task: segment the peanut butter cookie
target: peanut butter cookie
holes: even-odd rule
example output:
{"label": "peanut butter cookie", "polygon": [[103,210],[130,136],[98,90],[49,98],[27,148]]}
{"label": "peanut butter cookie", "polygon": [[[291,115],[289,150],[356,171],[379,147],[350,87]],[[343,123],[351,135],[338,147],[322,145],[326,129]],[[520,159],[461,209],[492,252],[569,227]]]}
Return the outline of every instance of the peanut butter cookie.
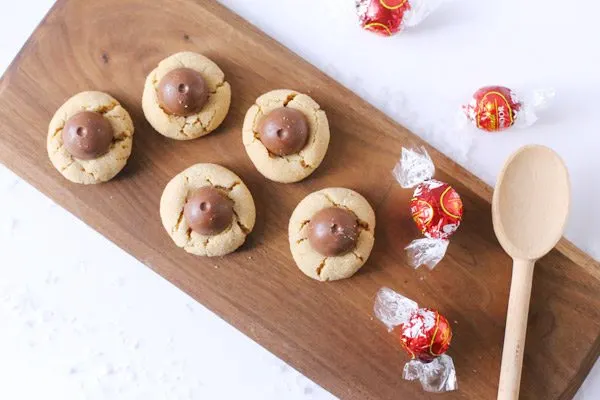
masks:
{"label": "peanut butter cookie", "polygon": [[190,253],[201,256],[222,256],[234,251],[243,244],[248,234],[252,231],[255,221],[255,205],[251,194],[246,186],[238,176],[224,167],[214,164],[196,164],[175,176],[165,187],[160,202],[160,215],[164,227],[177,246]]}
{"label": "peanut butter cookie", "polygon": [[243,143],[251,160],[260,173],[270,180],[285,183],[301,181],[310,175],[321,163],[325,156],[329,144],[330,136],[328,121],[325,113],[313,99],[306,95],[290,90],[283,89],[269,92],[260,96],[246,114],[243,126]]}
{"label": "peanut butter cookie", "polygon": [[205,135],[216,129],[224,120],[229,110],[231,98],[231,89],[222,70],[212,61],[203,55],[191,52],[181,52],[172,55],[163,60],[159,64],[147,77],[142,98],[142,107],[146,118],[156,131],[167,137],[179,140],[191,140]]}
{"label": "peanut butter cookie", "polygon": [[125,166],[131,153],[134,128],[130,115],[113,97],[105,93],[96,91],[86,91],[75,95],[66,101],[56,112],[49,125],[47,140],[47,149],[50,160],[56,169],[67,179],[75,183],[88,184],[94,184],[110,180]]}
{"label": "peanut butter cookie", "polygon": [[346,188],[327,188],[310,194],[301,201],[293,212],[289,224],[289,242],[292,255],[297,265],[301,271],[311,278],[322,281],[336,280],[350,277],[363,266],[370,254],[374,243],[375,215],[373,210],[365,198],[356,192]]}

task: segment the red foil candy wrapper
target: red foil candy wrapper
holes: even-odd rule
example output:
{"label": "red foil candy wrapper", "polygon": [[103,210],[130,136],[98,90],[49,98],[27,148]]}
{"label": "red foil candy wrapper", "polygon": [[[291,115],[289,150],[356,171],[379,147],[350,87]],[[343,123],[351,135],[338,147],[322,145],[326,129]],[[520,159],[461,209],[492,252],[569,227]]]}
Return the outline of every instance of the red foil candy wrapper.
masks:
{"label": "red foil candy wrapper", "polygon": [[357,0],[357,10],[361,26],[365,29],[384,36],[390,36],[401,30],[405,11],[411,8],[408,0]]}
{"label": "red foil candy wrapper", "polygon": [[398,336],[405,349],[413,359],[417,359],[425,362],[429,362],[445,353],[449,348],[452,336],[452,332],[447,319],[436,311],[426,308],[420,308],[413,311],[404,323],[394,328],[392,332]]}
{"label": "red foil candy wrapper", "polygon": [[410,265],[416,268],[424,265],[432,270],[445,255],[449,243],[448,239],[459,227],[463,214],[463,205],[459,195],[449,184],[433,179],[435,168],[431,159],[424,148],[410,149],[403,148],[401,159],[395,167],[393,172],[400,185],[404,188],[415,188],[410,204],[411,215],[418,228],[425,237],[411,242],[406,248]]}
{"label": "red foil candy wrapper", "polygon": [[414,26],[421,22],[432,11],[437,7],[442,0],[356,0],[356,6],[357,12],[361,26],[365,29],[384,36],[390,36],[400,31],[406,26]]}
{"label": "red foil candy wrapper", "polygon": [[399,294],[388,288],[381,288],[377,294],[374,309],[375,316],[388,327],[389,331],[398,337],[401,344],[411,357],[411,361],[405,364],[403,378],[409,380],[419,380],[424,390],[431,392],[442,392],[456,390],[457,386],[455,368],[451,357],[445,355],[450,345],[452,337],[452,331],[448,320],[437,311],[426,308],[419,308],[417,303]]}
{"label": "red foil candy wrapper", "polygon": [[538,119],[537,112],[541,109],[545,108],[554,96],[554,90],[550,89],[532,91],[524,96],[504,86],[487,86],[481,88],[475,92],[469,102],[462,107],[465,115],[470,122],[477,128],[490,132],[496,132],[504,130],[513,126],[527,126],[531,125]]}
{"label": "red foil candy wrapper", "polygon": [[413,219],[421,232],[428,237],[436,239],[447,239],[450,235],[456,231],[462,218],[463,207],[461,199],[457,192],[449,185],[434,179],[430,179],[417,186],[410,202],[410,208]]}

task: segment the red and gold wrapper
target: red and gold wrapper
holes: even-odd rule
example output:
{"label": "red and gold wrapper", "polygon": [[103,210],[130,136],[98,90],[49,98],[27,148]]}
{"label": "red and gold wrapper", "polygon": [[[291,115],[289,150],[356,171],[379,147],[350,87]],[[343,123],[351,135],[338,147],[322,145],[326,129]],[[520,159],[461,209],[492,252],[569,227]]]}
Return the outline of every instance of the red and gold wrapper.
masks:
{"label": "red and gold wrapper", "polygon": [[361,27],[377,34],[384,36],[391,36],[402,30],[406,27],[414,26],[418,24],[430,14],[444,0],[355,0],[357,13]]}
{"label": "red and gold wrapper", "polygon": [[469,104],[465,106],[465,111],[468,117],[477,128],[490,132],[494,132],[503,130],[513,126],[517,117],[517,114],[521,107],[521,103],[517,98],[515,93],[508,88],[501,86],[489,86],[478,89],[474,94],[472,99]]}
{"label": "red and gold wrapper", "polygon": [[519,126],[523,127],[532,125],[538,119],[537,115],[540,110],[546,107],[554,96],[554,90],[550,89],[536,90],[526,92],[524,96],[506,87],[497,85],[483,87],[477,90],[472,96],[469,102],[461,107],[466,117],[476,128],[489,132],[499,132],[514,126]]}
{"label": "red and gold wrapper", "polygon": [[420,308],[412,312],[407,321],[402,324],[395,327],[392,331],[398,337],[404,348],[413,359],[417,359],[424,362],[429,362],[445,353],[450,346],[452,337],[452,331],[447,319],[436,311],[426,308]]}
{"label": "red and gold wrapper", "polygon": [[359,0],[357,3],[357,10],[361,26],[365,29],[384,36],[390,36],[398,32],[402,29],[403,21],[405,12],[411,8],[410,4],[408,0]]}
{"label": "red and gold wrapper", "polygon": [[458,228],[461,222],[463,214],[463,204],[459,195],[449,184],[433,179],[435,169],[433,162],[424,148],[407,149],[403,147],[401,158],[392,172],[403,188],[415,188],[410,204],[410,211],[413,219],[418,228],[425,237],[414,240],[406,247],[409,264],[415,268],[424,265],[433,270],[445,255],[449,243],[448,239]]}
{"label": "red and gold wrapper", "polygon": [[374,314],[381,322],[385,324],[390,332],[398,338],[402,346],[410,356],[411,360],[404,365],[403,378],[407,380],[419,380],[424,390],[431,392],[443,392],[457,389],[456,373],[452,358],[445,354],[449,349],[452,338],[452,329],[447,319],[437,311],[427,308],[419,308],[417,303],[388,288],[383,287],[378,291],[374,306]]}
{"label": "red and gold wrapper", "polygon": [[432,179],[422,183],[416,188],[410,203],[410,208],[413,219],[421,233],[430,238],[439,239],[448,239],[449,236],[456,231],[461,222],[463,211],[463,205],[460,196],[449,184]]}

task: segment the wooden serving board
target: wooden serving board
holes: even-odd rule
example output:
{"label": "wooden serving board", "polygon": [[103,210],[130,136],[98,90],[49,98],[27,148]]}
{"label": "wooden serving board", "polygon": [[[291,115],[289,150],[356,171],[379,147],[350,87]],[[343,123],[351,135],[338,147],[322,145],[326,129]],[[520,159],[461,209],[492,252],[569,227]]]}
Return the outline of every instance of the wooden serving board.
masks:
{"label": "wooden serving board", "polygon": [[[455,359],[460,390],[441,396],[448,399],[494,399],[497,387],[511,264],[497,242],[491,226],[490,188],[437,151],[428,146],[437,166],[437,178],[454,185],[464,200],[465,216],[460,229],[452,238],[447,256],[433,272],[408,268],[403,247],[418,234],[408,213],[409,190],[403,190],[395,183],[390,172],[403,147],[424,143],[417,137],[214,1],[172,0],[104,0],[99,2],[59,0],[0,81],[0,161],[48,196],[253,339],[341,398],[354,399],[424,399],[441,397],[424,393],[418,384],[400,379],[406,354],[372,314],[374,295],[381,286],[389,286],[424,305],[439,309],[452,323],[455,338],[449,354]],[[556,250],[539,262],[535,273],[522,385],[523,399],[568,399],[575,393],[599,353],[600,324],[600,269],[597,263],[563,239]],[[158,214],[159,200],[163,187],[176,173],[197,162],[217,162],[240,174],[253,193],[257,207],[257,225],[242,250],[220,259],[196,258],[175,247],[161,226]],[[310,192],[329,186],[349,187],[365,195],[377,211],[376,247],[364,268],[352,279],[322,284],[304,276],[293,263],[287,243],[287,222],[296,204]],[[333,138],[325,161],[312,177],[301,183],[286,185],[267,181],[254,168],[243,149],[241,130],[243,115],[258,95],[275,88],[292,88],[312,95],[328,113]],[[53,112],[73,93],[92,89],[110,92],[131,112],[136,127],[133,155],[124,171],[110,183],[88,187],[68,183],[51,165],[46,154],[46,129]],[[222,128],[207,137],[189,142],[177,142],[156,134],[145,120],[140,106],[144,77],[163,58],[181,49],[204,53],[221,65],[233,90],[232,108]]]}

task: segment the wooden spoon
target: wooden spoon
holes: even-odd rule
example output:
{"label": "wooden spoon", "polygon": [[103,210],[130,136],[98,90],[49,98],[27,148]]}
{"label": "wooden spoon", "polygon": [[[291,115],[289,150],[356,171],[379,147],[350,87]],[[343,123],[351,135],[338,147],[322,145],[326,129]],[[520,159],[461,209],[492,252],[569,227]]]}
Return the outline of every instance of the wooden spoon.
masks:
{"label": "wooden spoon", "polygon": [[504,250],[513,258],[513,267],[502,360],[498,396],[499,400],[518,400],[525,341],[534,266],[535,262],[550,251],[561,238],[568,214],[570,199],[570,184],[567,170],[563,162],[555,152],[544,146],[533,145],[523,147],[510,156],[499,176],[493,197],[492,212],[494,229],[497,237]]}

